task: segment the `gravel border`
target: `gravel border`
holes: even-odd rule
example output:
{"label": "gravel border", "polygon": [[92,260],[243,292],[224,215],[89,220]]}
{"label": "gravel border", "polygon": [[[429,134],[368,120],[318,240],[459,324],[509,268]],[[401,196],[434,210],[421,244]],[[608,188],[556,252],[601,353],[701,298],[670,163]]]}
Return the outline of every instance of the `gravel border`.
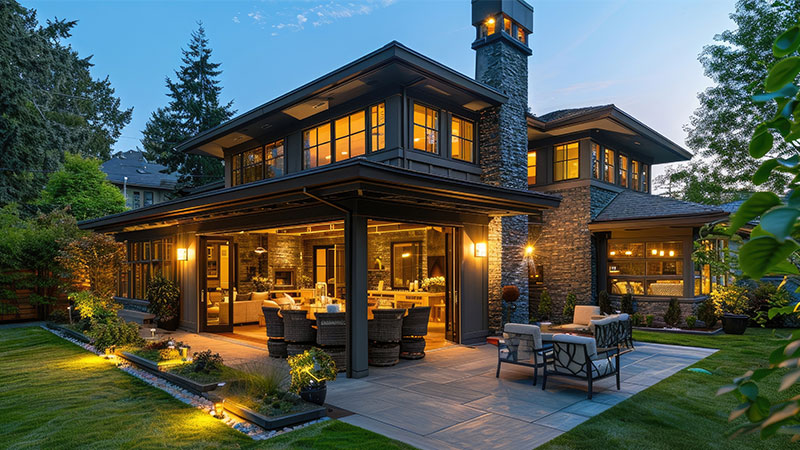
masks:
{"label": "gravel border", "polygon": [[[214,408],[214,403],[206,398],[192,393],[164,379],[138,368],[119,357],[114,357],[117,368],[137,378],[154,387],[166,392],[182,402],[200,410],[215,417]],[[264,440],[320,422],[331,419],[325,417],[291,427],[268,431],[250,422],[245,421],[230,414],[223,413],[220,419],[223,423],[255,440]],[[42,328],[99,356],[105,356],[90,344],[81,342],[54,329],[41,325]]]}

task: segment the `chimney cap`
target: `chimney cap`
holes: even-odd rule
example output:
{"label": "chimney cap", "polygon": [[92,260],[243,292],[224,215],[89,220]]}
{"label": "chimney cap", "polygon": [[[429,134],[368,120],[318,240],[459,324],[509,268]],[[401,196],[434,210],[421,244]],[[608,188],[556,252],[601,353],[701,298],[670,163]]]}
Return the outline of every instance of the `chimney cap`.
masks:
{"label": "chimney cap", "polygon": [[533,31],[533,7],[522,0],[472,0],[472,22],[474,26],[480,26],[488,16],[495,16],[501,13],[509,17],[519,25],[526,29],[529,33]]}

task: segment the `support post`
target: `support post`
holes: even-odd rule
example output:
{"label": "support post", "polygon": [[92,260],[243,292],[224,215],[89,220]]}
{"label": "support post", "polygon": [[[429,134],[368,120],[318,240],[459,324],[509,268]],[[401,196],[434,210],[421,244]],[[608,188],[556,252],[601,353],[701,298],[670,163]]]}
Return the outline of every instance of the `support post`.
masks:
{"label": "support post", "polygon": [[367,288],[367,279],[366,275],[367,261],[367,217],[347,213],[345,221],[345,238],[346,286],[347,352],[348,365],[346,374],[348,378],[361,378],[368,376],[368,351]]}

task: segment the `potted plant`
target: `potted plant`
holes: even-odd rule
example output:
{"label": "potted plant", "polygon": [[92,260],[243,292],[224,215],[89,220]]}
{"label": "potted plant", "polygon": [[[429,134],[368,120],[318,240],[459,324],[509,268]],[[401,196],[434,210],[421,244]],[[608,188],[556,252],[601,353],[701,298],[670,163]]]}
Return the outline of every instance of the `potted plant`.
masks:
{"label": "potted plant", "polygon": [[273,287],[273,280],[270,278],[262,276],[254,276],[251,280],[254,286],[255,292],[269,292]]}
{"label": "potted plant", "polygon": [[325,352],[318,348],[314,347],[301,354],[289,357],[288,362],[291,369],[291,388],[294,392],[298,393],[303,400],[323,406],[327,391],[326,381],[332,381],[336,379],[337,371],[334,360]]}
{"label": "potted plant", "polygon": [[179,323],[180,295],[180,291],[177,284],[158,273],[149,283],[146,293],[146,300],[149,302],[147,310],[155,316],[160,328],[173,331],[177,329]]}
{"label": "potted plant", "polygon": [[545,321],[549,320],[552,312],[552,301],[548,291],[544,288],[540,296],[538,307],[538,316],[541,321]]}
{"label": "potted plant", "polygon": [[516,286],[512,285],[508,285],[502,287],[503,311],[504,318],[503,320],[505,324],[510,320],[509,316],[512,316],[516,309],[515,301],[519,299],[520,295],[520,291]]}
{"label": "potted plant", "polygon": [[726,334],[733,334],[740,335],[744,333],[750,318],[745,312],[748,306],[749,301],[747,288],[735,285],[725,287],[716,286],[710,295],[717,316],[722,318],[723,329]]}

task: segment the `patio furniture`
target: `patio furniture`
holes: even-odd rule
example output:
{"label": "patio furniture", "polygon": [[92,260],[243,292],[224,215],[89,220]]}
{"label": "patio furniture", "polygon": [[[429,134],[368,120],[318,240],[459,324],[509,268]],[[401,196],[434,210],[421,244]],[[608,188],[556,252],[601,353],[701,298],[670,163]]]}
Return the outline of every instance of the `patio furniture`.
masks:
{"label": "patio furniture", "polygon": [[346,347],[346,342],[347,334],[345,313],[341,312],[329,313],[316,313],[317,327],[316,343],[334,360],[338,372],[345,371],[347,366]]}
{"label": "patio furniture", "polygon": [[291,356],[302,353],[312,347],[316,340],[315,329],[312,327],[313,321],[307,318],[308,311],[303,310],[281,310],[284,321],[284,337],[287,344],[287,354]]}
{"label": "patio furniture", "polygon": [[406,359],[419,359],[424,358],[425,354],[424,350],[426,345],[425,337],[428,333],[428,324],[430,316],[431,307],[417,307],[409,309],[407,315],[402,319],[400,353],[400,357]]}
{"label": "patio furniture", "polygon": [[[498,359],[496,375],[498,379],[502,363],[512,364],[534,368],[533,386],[537,384],[539,367],[543,368],[547,362],[547,356],[552,353],[552,344],[543,344],[541,329],[535,325],[515,323],[507,323],[504,328],[503,339],[498,342]],[[546,333],[545,338],[549,339],[551,335]]]}
{"label": "patio furniture", "polygon": [[592,316],[601,314],[600,308],[599,306],[581,305],[576,305],[574,310],[573,321],[572,323],[561,325],[559,328],[566,331],[577,330],[588,330]]}
{"label": "patio furniture", "polygon": [[593,382],[611,376],[616,375],[616,389],[620,390],[619,353],[615,348],[601,353],[597,351],[595,339],[590,337],[557,334],[549,338],[553,345],[553,354],[550,360],[550,364],[545,364],[542,389],[545,390],[548,376],[565,376],[587,380],[588,385],[588,399],[592,399]]}
{"label": "patio furniture", "polygon": [[368,321],[368,338],[369,342],[368,359],[370,365],[379,366],[391,366],[399,363],[400,346],[400,342],[402,338],[402,320],[405,313],[405,309],[373,309],[373,319]]}
{"label": "patio furniture", "polygon": [[267,345],[268,352],[270,357],[279,358],[283,358],[287,357],[287,345],[284,334],[284,320],[280,313],[280,307],[263,306],[262,310],[266,328],[266,334],[268,338]]}
{"label": "patio furniture", "polygon": [[619,319],[617,323],[619,336],[620,336],[620,349],[621,353],[625,353],[635,350],[632,337],[632,323],[629,315],[624,313],[619,315]]}
{"label": "patio furniture", "polygon": [[611,315],[598,320],[592,320],[590,323],[590,329],[594,337],[598,351],[602,351],[613,348],[618,350],[619,346],[620,338],[618,322],[619,322],[619,315]]}

